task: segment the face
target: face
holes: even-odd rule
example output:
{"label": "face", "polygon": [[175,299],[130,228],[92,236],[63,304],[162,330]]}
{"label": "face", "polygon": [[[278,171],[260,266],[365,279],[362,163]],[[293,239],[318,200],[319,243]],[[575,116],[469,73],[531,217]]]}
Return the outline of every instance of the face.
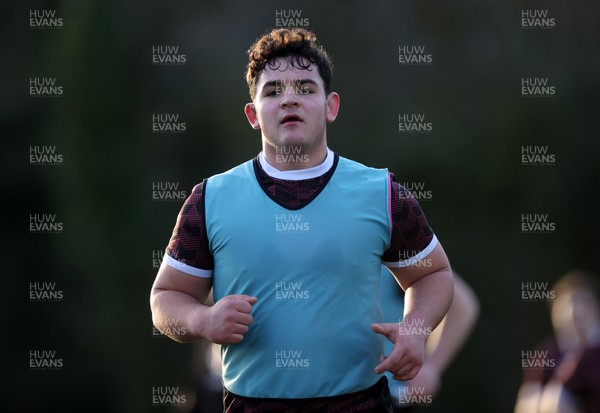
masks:
{"label": "face", "polygon": [[578,346],[580,342],[579,336],[573,320],[573,302],[571,293],[564,293],[557,296],[551,306],[551,318],[556,337],[560,347],[564,350]]}
{"label": "face", "polygon": [[582,289],[574,291],[572,300],[573,310],[573,321],[577,329],[581,332],[588,333],[593,328],[597,326],[600,321],[599,318],[599,311],[598,304],[592,292]]}
{"label": "face", "polygon": [[584,339],[592,328],[596,327],[600,321],[600,310],[593,294],[587,290],[579,289],[575,289],[558,297],[557,297],[552,307],[552,321],[555,327],[566,334],[577,335]]}
{"label": "face", "polygon": [[268,64],[259,76],[256,89],[256,95],[253,102],[246,105],[245,113],[253,129],[261,129],[263,141],[263,148],[267,150],[285,147],[300,146],[307,152],[326,144],[326,123],[334,121],[337,115],[339,104],[339,97],[334,91],[326,97],[323,82],[316,66],[312,65],[307,69],[292,67],[285,58],[278,58]]}

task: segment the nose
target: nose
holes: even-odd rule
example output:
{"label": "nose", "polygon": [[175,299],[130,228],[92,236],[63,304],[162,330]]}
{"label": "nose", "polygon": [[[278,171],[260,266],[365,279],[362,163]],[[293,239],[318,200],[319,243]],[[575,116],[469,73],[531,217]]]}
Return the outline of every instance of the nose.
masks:
{"label": "nose", "polygon": [[283,108],[298,106],[299,102],[299,100],[296,94],[296,91],[292,89],[294,88],[288,87],[284,92],[282,95],[280,102],[280,106]]}

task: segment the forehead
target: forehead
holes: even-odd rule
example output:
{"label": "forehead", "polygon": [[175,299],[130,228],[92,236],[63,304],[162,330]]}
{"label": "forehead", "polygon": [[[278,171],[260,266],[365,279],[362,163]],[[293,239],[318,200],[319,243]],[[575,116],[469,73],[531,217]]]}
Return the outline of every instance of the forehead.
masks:
{"label": "forehead", "polygon": [[281,79],[307,79],[315,81],[319,86],[323,87],[323,81],[319,73],[318,67],[314,64],[303,58],[299,57],[282,57],[270,60],[260,74],[257,83],[257,89],[260,89],[266,82],[275,81]]}

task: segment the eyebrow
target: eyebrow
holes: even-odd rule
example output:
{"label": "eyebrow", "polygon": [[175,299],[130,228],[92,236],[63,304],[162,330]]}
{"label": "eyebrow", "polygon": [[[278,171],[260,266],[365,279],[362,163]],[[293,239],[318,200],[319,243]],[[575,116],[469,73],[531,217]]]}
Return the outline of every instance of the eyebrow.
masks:
{"label": "eyebrow", "polygon": [[[312,84],[318,87],[318,83],[311,79],[291,79],[293,80],[292,84],[295,85],[299,85]],[[281,79],[275,79],[277,80],[268,81],[262,86],[262,90],[268,87],[276,87],[281,84],[286,83]]]}

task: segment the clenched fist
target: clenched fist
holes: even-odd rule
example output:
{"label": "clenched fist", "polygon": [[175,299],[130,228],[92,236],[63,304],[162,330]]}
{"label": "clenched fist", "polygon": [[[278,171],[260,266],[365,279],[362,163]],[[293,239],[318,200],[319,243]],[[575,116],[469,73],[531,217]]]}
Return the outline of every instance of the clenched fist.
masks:
{"label": "clenched fist", "polygon": [[244,338],[244,336],[253,320],[251,313],[253,305],[257,302],[257,298],[246,295],[230,295],[224,297],[219,300],[211,307],[207,311],[206,323],[204,327],[203,336],[209,340],[217,344],[235,344],[241,342]]}

